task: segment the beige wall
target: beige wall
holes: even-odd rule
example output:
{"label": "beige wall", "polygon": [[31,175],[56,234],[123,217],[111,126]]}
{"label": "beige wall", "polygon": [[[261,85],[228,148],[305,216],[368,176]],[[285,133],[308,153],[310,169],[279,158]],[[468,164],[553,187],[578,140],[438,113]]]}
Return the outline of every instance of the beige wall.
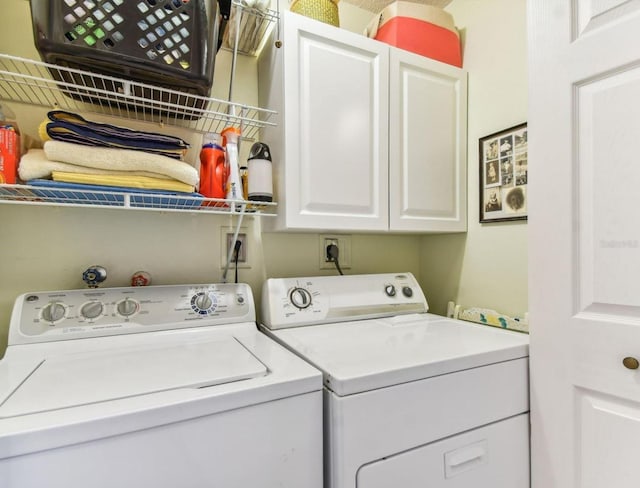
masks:
{"label": "beige wall", "polygon": [[[221,228],[234,225],[237,221],[227,216],[114,209],[92,209],[0,204],[0,356],[4,353],[8,323],[13,302],[19,293],[38,290],[79,288],[85,286],[81,280],[82,271],[92,264],[101,264],[109,270],[106,286],[128,286],[132,272],[142,269],[149,271],[155,284],[220,282]],[[253,265],[250,269],[240,269],[239,280],[250,283],[258,300],[262,283],[266,277],[331,274],[336,271],[319,269],[319,246],[317,234],[261,234],[259,221],[248,217],[242,224],[249,236],[249,259]],[[420,236],[390,236],[352,235],[352,267],[346,272],[355,273],[410,271],[419,274]],[[6,0],[0,22],[0,52],[39,59],[33,45],[28,2],[24,0]],[[257,75],[255,59],[241,56],[238,63],[233,101],[257,105]],[[228,93],[230,53],[223,50],[218,56],[212,96],[226,100]],[[42,120],[47,110],[10,104],[24,132],[35,137],[37,124]],[[190,137],[196,148],[189,156],[193,162],[199,143],[199,137]]]}
{"label": "beige wall", "polygon": [[478,138],[527,121],[526,0],[454,0],[447,9],[452,13],[464,39],[464,67],[469,71],[468,150],[468,231],[466,235],[425,236],[422,240],[421,279],[433,310],[439,313],[445,313],[447,300],[453,300],[465,307],[478,306],[496,309],[507,314],[520,315],[527,311],[527,224],[522,222],[479,224],[478,159]]}
{"label": "beige wall", "polygon": [[[474,152],[478,137],[524,120],[526,101],[524,66],[524,0],[454,0],[456,24],[467,28],[466,68],[470,70],[470,180],[470,235],[430,237],[386,235],[352,235],[352,273],[411,271],[421,280],[433,310],[442,313],[447,300],[454,298],[463,303],[492,306],[509,313],[526,310],[526,244],[524,234],[526,226],[521,224],[499,225],[483,228],[477,224],[477,156]],[[127,286],[132,272],[143,269],[151,273],[155,284],[216,282],[220,280],[221,229],[235,224],[235,220],[227,216],[111,209],[92,209],[0,204],[0,356],[4,350],[11,307],[16,295],[28,291],[82,287],[81,274],[89,265],[100,264],[107,268],[109,276],[105,286]],[[266,277],[331,274],[336,271],[319,269],[318,234],[261,234],[259,221],[248,217],[242,224],[249,236],[251,269],[240,269],[240,280],[250,283],[258,299],[261,285]],[[0,21],[0,52],[39,59],[32,42],[28,2],[24,0],[7,0]],[[255,105],[257,101],[255,58],[240,57],[233,100]],[[35,135],[37,125],[47,110],[15,105],[10,106],[16,113],[25,133]],[[213,95],[225,99],[228,93],[229,52],[221,52],[218,56]],[[344,27],[360,32],[370,15],[341,4],[341,19]],[[193,159],[197,153],[198,137],[190,137],[196,148],[189,156]],[[498,55],[505,54],[509,61],[503,64]],[[484,13],[479,4],[492,10]],[[486,29],[478,23],[488,22]]]}

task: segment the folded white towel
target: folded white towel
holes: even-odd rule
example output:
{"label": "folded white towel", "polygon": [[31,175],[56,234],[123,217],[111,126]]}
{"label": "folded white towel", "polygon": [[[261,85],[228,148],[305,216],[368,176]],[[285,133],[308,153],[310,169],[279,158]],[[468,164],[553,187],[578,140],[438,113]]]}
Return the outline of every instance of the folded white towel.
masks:
{"label": "folded white towel", "polygon": [[56,161],[49,161],[43,149],[31,149],[20,159],[18,171],[21,180],[26,181],[41,178],[50,178],[53,171],[73,173],[100,175],[129,176],[143,176],[169,180],[174,179],[160,174],[142,171],[115,171],[92,168]]}
{"label": "folded white towel", "polygon": [[104,148],[87,146],[52,140],[44,143],[44,151],[48,160],[67,163],[88,168],[116,171],[140,171],[164,175],[187,184],[195,186],[199,179],[197,170],[187,163],[181,162],[171,158],[135,150]]}

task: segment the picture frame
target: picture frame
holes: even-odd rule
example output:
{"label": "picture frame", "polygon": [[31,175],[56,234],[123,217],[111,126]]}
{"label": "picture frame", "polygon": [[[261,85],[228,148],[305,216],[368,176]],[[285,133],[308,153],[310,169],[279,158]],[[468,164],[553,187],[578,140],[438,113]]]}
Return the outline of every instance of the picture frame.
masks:
{"label": "picture frame", "polygon": [[480,198],[479,219],[480,223],[486,223],[523,220],[527,220],[528,215],[527,208],[528,154],[528,137],[527,122],[490,134],[479,139],[479,182]]}

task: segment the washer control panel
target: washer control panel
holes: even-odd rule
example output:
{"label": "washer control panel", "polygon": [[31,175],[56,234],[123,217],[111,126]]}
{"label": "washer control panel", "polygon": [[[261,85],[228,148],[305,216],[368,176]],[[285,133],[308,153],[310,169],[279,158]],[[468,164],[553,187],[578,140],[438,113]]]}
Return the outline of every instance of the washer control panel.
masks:
{"label": "washer control panel", "polygon": [[388,274],[354,275],[269,279],[263,287],[262,294],[261,323],[271,329],[275,329],[370,318],[391,316],[408,313],[427,313],[428,306],[423,293],[414,276],[410,273]]}
{"label": "washer control panel", "polygon": [[10,344],[39,342],[106,335],[217,325],[224,325],[243,322],[255,322],[255,308],[250,287],[246,284],[226,284],[217,284],[152,286],[35,292],[23,294],[15,302],[10,325]]}

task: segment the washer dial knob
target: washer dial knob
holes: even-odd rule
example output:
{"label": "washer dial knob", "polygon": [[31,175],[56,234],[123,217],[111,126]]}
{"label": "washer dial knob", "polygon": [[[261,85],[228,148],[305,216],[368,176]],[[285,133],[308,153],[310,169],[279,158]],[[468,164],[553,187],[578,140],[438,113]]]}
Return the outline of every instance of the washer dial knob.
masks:
{"label": "washer dial knob", "polygon": [[66,312],[66,308],[63,303],[57,302],[50,302],[42,309],[41,316],[42,320],[47,322],[54,323],[59,321],[64,318]]}
{"label": "washer dial knob", "polygon": [[215,311],[218,304],[217,299],[215,295],[211,293],[201,291],[192,296],[191,301],[190,301],[192,310],[201,315],[206,315],[211,313]]}
{"label": "washer dial knob", "polygon": [[394,285],[388,284],[390,285],[385,285],[385,289],[384,289],[387,296],[392,297],[394,297],[396,294],[396,289]]}
{"label": "washer dial knob", "polygon": [[304,309],[310,306],[312,302],[312,298],[310,292],[304,288],[296,287],[290,291],[289,296],[290,301],[296,308],[300,309]]}
{"label": "washer dial knob", "polygon": [[117,304],[117,310],[120,315],[124,317],[129,317],[133,315],[137,312],[139,308],[139,304],[134,300],[130,298],[127,298]]}
{"label": "washer dial knob", "polygon": [[404,286],[402,289],[402,292],[405,297],[410,298],[413,296],[413,292],[412,288],[408,286]]}
{"label": "washer dial knob", "polygon": [[80,312],[81,316],[87,319],[94,319],[98,317],[102,314],[104,310],[104,306],[101,302],[97,301],[93,301],[85,304],[81,307]]}
{"label": "washer dial knob", "polygon": [[211,307],[212,303],[212,302],[211,298],[207,295],[203,294],[196,297],[195,301],[195,305],[200,309],[207,309]]}

